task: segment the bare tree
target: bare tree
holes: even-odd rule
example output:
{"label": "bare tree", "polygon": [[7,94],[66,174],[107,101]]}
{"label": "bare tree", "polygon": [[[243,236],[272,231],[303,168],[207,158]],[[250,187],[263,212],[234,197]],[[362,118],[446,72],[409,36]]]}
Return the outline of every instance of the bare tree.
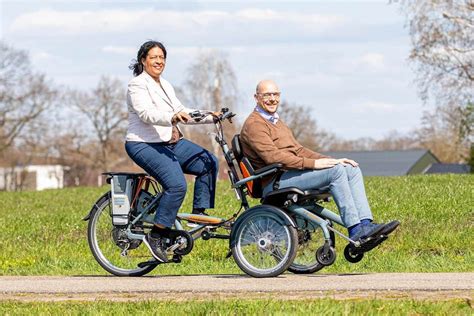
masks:
{"label": "bare tree", "polygon": [[400,1],[401,10],[406,15],[412,43],[412,48],[409,58],[415,68],[420,96],[424,102],[434,101],[435,107],[434,111],[425,112],[422,121],[422,127],[418,133],[421,145],[432,150],[444,162],[460,162],[467,158],[473,138],[473,128],[472,109],[474,102],[474,24],[473,20],[474,4],[471,0],[439,0],[437,1]]}
{"label": "bare tree", "polygon": [[238,103],[238,93],[236,77],[231,65],[227,59],[226,55],[222,52],[215,50],[199,53],[194,64],[189,67],[187,72],[188,78],[185,84],[188,95],[188,99],[195,105],[199,107],[217,111],[224,105],[235,110]]}
{"label": "bare tree", "polygon": [[416,131],[408,132],[410,133],[403,134],[395,130],[392,130],[381,139],[379,140],[374,140],[370,150],[401,150],[418,149],[421,147],[418,139],[416,136]]}
{"label": "bare tree", "polygon": [[311,110],[306,106],[288,103],[287,101],[283,101],[280,106],[278,112],[283,121],[287,124],[292,131],[296,139],[304,146],[316,151],[328,150],[334,142],[336,142],[337,138],[334,134],[318,127],[315,119],[311,115]]}
{"label": "bare tree", "polygon": [[426,111],[423,116],[422,121],[422,126],[417,132],[421,146],[431,150],[442,162],[457,163],[468,161],[470,152],[471,144],[468,135],[472,134],[472,129],[474,118],[474,107],[470,105],[465,108],[453,108],[449,106],[438,106],[435,111],[430,112]]}
{"label": "bare tree", "polygon": [[31,63],[28,54],[24,51],[15,49],[0,41],[0,152],[11,146],[15,139],[20,134],[27,124],[36,119],[45,110],[53,106],[56,100],[57,93],[43,74],[33,72]]}
{"label": "bare tree", "polygon": [[[187,78],[183,91],[187,92],[184,98],[191,103],[186,106],[217,111],[223,107],[227,107],[234,111],[238,108],[239,97],[236,77],[234,71],[225,54],[219,51],[213,50],[202,52],[196,57],[196,62],[189,67],[187,71]],[[204,146],[208,146],[210,137],[208,133],[213,131],[211,126],[200,126],[199,128],[195,127],[189,127],[184,130],[193,130],[190,139]],[[225,135],[228,140],[240,129],[235,121],[233,125],[225,121],[224,126]],[[212,140],[211,142],[214,154],[219,157],[220,167],[225,166],[223,157],[219,150],[219,146]]]}
{"label": "bare tree", "polygon": [[93,159],[98,163],[98,167],[105,171],[110,165],[110,160],[112,153],[112,144],[117,137],[123,138],[127,116],[126,103],[123,84],[119,80],[106,77],[102,77],[99,82],[96,88],[89,92],[85,92],[75,91],[69,92],[69,99],[73,106],[80,112],[90,125],[92,138],[95,139],[95,143],[86,142],[88,145],[86,150],[79,148],[83,142],[77,144],[76,152]]}
{"label": "bare tree", "polygon": [[401,9],[406,15],[412,43],[412,48],[409,58],[415,67],[421,97],[425,102],[432,96],[435,100],[437,105],[460,107],[464,107],[473,102],[474,62],[474,24],[473,20],[474,4],[471,0],[458,0],[454,1],[446,0],[436,1],[401,1]]}

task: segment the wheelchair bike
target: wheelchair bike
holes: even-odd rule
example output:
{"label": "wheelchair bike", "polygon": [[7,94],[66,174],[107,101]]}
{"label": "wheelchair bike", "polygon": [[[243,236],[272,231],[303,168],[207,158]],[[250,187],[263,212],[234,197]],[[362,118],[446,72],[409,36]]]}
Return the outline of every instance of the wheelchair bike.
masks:
{"label": "wheelchair bike", "polygon": [[[333,222],[344,226],[339,216],[319,205],[319,201],[327,200],[331,195],[327,192],[316,190],[303,191],[297,188],[276,189],[262,197],[261,178],[267,176],[279,177],[283,171],[281,164],[273,164],[257,170],[253,169],[248,159],[243,155],[238,134],[233,137],[231,150],[225,140],[222,123],[226,120],[230,121],[235,114],[224,107],[221,115],[214,120],[216,129],[215,141],[219,144],[227,164],[230,183],[241,203],[240,211],[226,219],[217,217],[184,213],[178,213],[171,236],[167,239],[166,250],[170,258],[169,263],[180,263],[185,255],[189,254],[193,249],[195,240],[229,239],[229,253],[243,272],[254,277],[275,277],[288,270],[294,273],[313,273],[333,263],[336,257],[335,248],[335,233],[350,241],[344,252],[346,259],[351,262],[357,262],[361,260],[366,250],[383,241],[387,236],[380,236],[375,240],[362,244],[358,241],[352,241],[333,227]],[[153,216],[162,196],[162,190],[158,182],[144,173],[106,172],[105,176],[112,189],[99,198],[84,219],[88,223],[87,236],[90,249],[96,261],[108,272],[117,276],[141,276],[150,272],[162,263],[154,258],[143,240],[153,226]],[[253,207],[248,206],[247,196],[261,199],[261,204]],[[196,112],[191,115],[197,122],[210,114],[209,112]],[[184,229],[185,223],[192,223],[195,227],[188,230]],[[218,229],[223,229],[227,234],[217,233]]]}

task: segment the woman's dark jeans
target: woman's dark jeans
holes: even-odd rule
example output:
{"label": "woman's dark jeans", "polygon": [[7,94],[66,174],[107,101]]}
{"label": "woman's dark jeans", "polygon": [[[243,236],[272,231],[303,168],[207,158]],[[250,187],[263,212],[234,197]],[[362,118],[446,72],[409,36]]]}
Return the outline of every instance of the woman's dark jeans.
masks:
{"label": "woman's dark jeans", "polygon": [[200,208],[205,209],[214,207],[216,182],[218,169],[218,162],[216,157],[200,146],[185,139],[181,139],[176,144],[156,143],[151,143],[128,141],[125,144],[125,149],[132,160],[160,183],[164,191],[155,215],[155,223],[170,227],[174,224],[174,221],[185,196],[187,187],[184,173],[196,176],[194,188],[194,195],[193,208]]}

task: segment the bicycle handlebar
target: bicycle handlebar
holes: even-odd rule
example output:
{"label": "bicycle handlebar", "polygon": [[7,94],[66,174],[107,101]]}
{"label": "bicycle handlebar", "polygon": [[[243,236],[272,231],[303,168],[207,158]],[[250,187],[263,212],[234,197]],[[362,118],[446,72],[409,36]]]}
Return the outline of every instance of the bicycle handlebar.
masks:
{"label": "bicycle handlebar", "polygon": [[[232,123],[232,118],[236,115],[227,108],[223,108],[221,109],[221,113],[218,117],[214,117],[214,122],[223,121],[227,119],[228,121]],[[202,120],[213,113],[214,112],[197,110],[190,113],[189,114],[194,120],[194,121],[198,122]]]}
{"label": "bicycle handlebar", "polygon": [[232,117],[236,116],[236,114],[228,110],[230,109],[227,108],[222,108],[221,110],[222,114],[221,115],[220,114],[218,118],[220,121],[229,120],[232,124]]}

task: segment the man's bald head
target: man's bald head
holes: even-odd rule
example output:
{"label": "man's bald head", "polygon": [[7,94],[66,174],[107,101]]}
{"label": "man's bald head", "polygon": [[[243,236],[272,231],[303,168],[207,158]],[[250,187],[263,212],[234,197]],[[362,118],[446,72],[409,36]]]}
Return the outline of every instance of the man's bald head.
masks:
{"label": "man's bald head", "polygon": [[280,100],[280,91],[278,87],[274,81],[266,79],[261,81],[257,84],[255,98],[257,105],[267,112],[271,114],[275,113],[278,108]]}
{"label": "man's bald head", "polygon": [[256,91],[257,94],[262,93],[262,91],[280,91],[277,85],[274,81],[269,79],[264,79],[266,80],[262,80],[257,84]]}

